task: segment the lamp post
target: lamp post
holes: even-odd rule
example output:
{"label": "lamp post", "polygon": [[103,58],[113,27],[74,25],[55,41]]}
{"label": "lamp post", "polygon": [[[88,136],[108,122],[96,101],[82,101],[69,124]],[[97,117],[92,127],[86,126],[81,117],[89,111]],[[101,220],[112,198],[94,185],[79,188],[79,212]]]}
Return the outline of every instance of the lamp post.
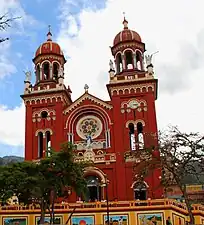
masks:
{"label": "lamp post", "polygon": [[106,195],[107,209],[107,225],[110,225],[110,221],[109,210],[109,203],[108,192],[108,188],[109,180],[107,179],[107,175],[105,178],[106,188]]}

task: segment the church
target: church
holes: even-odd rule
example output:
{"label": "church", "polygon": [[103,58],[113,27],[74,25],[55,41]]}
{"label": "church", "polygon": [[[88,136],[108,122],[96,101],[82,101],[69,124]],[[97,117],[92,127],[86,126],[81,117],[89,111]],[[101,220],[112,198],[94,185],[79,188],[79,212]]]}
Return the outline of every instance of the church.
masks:
{"label": "church", "polygon": [[[33,59],[35,67],[35,83],[31,84],[31,73],[27,71],[26,75],[24,92],[21,96],[24,101],[26,110],[25,117],[26,122],[25,133],[25,160],[38,160],[44,157],[49,157],[49,148],[59,151],[61,143],[70,142],[75,146],[76,157],[75,158],[76,162],[90,160],[94,162],[94,166],[85,169],[85,175],[89,191],[88,201],[104,201],[108,195],[109,200],[116,200],[121,201],[138,199],[143,200],[163,197],[163,190],[160,185],[161,173],[161,169],[155,169],[146,178],[144,182],[139,182],[134,167],[135,158],[130,153],[143,149],[147,145],[154,144],[158,142],[156,135],[153,137],[147,134],[157,134],[157,126],[155,106],[155,101],[157,97],[158,81],[154,76],[152,61],[152,55],[144,55],[145,51],[145,45],[137,32],[128,28],[128,21],[124,18],[123,25],[123,29],[115,36],[111,50],[114,61],[110,60],[109,64],[110,68],[106,75],[109,77],[109,82],[106,86],[110,99],[106,101],[92,95],[87,84],[84,87],[84,94],[74,101],[72,99],[72,92],[70,86],[64,85],[64,67],[66,60],[60,46],[52,40],[52,33],[49,31],[47,35],[47,40],[39,46]],[[72,192],[69,197],[69,201],[75,202],[81,198]]]}

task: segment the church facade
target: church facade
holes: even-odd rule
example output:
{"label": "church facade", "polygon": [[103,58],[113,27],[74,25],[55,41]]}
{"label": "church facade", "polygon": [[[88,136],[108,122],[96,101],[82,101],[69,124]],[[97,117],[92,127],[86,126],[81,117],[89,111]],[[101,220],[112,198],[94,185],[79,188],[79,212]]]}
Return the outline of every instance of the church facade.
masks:
{"label": "church facade", "polygon": [[[146,66],[144,62],[145,45],[137,32],[129,29],[127,20],[124,18],[123,25],[123,29],[115,36],[111,50],[115,62],[110,61],[109,80],[107,88],[110,97],[110,101],[105,101],[94,96],[88,91],[88,84],[84,88],[84,94],[74,101],[72,100],[70,87],[64,84],[64,66],[66,60],[59,45],[52,41],[52,35],[50,30],[47,35],[47,41],[40,45],[35,54],[33,61],[35,65],[35,71],[36,79],[35,84],[31,84],[30,73],[26,72],[25,88],[22,97],[25,103],[26,110],[25,149],[25,160],[37,160],[41,158],[50,156],[47,150],[51,147],[58,152],[61,144],[67,141],[73,143],[76,149],[76,162],[90,160],[94,162],[94,166],[86,168],[85,174],[89,191],[88,199],[92,201],[96,200],[105,200],[107,191],[110,200],[130,200],[139,199],[144,200],[150,198],[161,198],[163,193],[160,185],[161,173],[161,169],[155,169],[142,183],[137,180],[136,172],[134,170],[134,160],[129,153],[143,148],[148,145],[157,143],[157,138],[150,138],[150,134],[157,134],[157,127],[155,107],[155,101],[157,97],[157,79],[154,78],[153,66],[151,62],[152,55],[146,57]],[[70,201],[76,201],[80,198],[73,193],[70,195]]]}

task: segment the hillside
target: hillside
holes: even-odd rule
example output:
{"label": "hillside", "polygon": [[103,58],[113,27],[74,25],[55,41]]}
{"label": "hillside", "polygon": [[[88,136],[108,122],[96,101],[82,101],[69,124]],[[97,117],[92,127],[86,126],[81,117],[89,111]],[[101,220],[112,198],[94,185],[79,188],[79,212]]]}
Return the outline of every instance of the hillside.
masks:
{"label": "hillside", "polygon": [[24,158],[23,157],[13,156],[3,156],[5,157],[0,157],[0,167],[2,165],[6,165],[12,163],[20,162],[24,161]]}

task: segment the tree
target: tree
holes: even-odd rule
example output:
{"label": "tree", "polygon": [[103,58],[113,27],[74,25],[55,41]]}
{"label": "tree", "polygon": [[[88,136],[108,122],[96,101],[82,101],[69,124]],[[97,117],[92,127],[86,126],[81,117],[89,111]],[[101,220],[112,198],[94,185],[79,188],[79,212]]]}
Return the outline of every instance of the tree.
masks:
{"label": "tree", "polygon": [[[19,17],[8,17],[8,14],[4,14],[3,16],[0,16],[0,31],[5,31],[7,28],[11,27],[11,23],[15,20],[21,18]],[[0,36],[0,43],[5,42],[3,41],[9,40],[8,36],[7,38],[1,38]]]}
{"label": "tree", "polygon": [[56,198],[63,194],[64,188],[68,186],[73,188],[78,195],[84,194],[86,191],[86,181],[83,175],[84,168],[87,164],[74,163],[74,156],[72,147],[69,143],[65,143],[62,147],[60,152],[55,152],[48,158],[42,159],[39,163],[30,162],[26,162],[18,163],[6,166],[0,168],[0,200],[5,204],[7,200],[15,194],[16,194],[19,199],[19,203],[30,204],[35,200],[40,205],[41,211],[41,215],[40,224],[44,223],[45,214],[47,209],[50,213],[51,219],[51,224],[54,220],[54,214],[50,207],[51,204],[54,208],[54,203]]}
{"label": "tree", "polygon": [[[204,158],[204,137],[197,133],[186,133],[182,132],[176,127],[170,127],[170,129],[165,132],[159,134],[159,145],[152,145],[151,147],[145,148],[134,153],[135,154],[135,158],[140,159],[134,164],[134,168],[137,173],[137,179],[143,180],[153,169],[158,168],[162,168],[163,172],[163,176],[161,178],[161,183],[165,190],[169,187],[176,184],[180,189],[183,195],[189,215],[191,224],[194,224],[194,217],[192,211],[191,203],[186,189],[186,177],[189,176],[196,178],[198,180],[200,179],[200,175],[203,174],[204,170],[203,162]],[[157,153],[159,149],[160,154]]]}

